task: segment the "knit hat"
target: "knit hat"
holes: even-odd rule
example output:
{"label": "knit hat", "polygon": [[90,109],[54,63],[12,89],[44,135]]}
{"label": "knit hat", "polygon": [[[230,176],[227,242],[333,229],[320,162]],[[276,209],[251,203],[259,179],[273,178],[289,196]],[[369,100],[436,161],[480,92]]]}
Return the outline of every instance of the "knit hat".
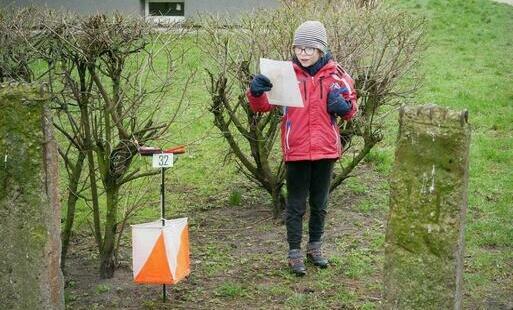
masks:
{"label": "knit hat", "polygon": [[327,52],[327,37],[326,30],[324,26],[321,22],[317,21],[306,21],[297,28],[295,32],[293,45],[296,46],[317,48],[318,49],[325,53]]}

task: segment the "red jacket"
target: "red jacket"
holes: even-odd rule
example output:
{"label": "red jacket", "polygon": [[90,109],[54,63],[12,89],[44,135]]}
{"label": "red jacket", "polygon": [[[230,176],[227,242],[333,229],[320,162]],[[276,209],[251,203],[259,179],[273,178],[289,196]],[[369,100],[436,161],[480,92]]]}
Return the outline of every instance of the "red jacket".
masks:
{"label": "red jacket", "polygon": [[[335,62],[331,60],[312,77],[297,64],[293,64],[297,79],[300,86],[304,106],[300,108],[292,107],[283,107],[284,111],[281,126],[281,143],[285,161],[317,160],[324,159],[338,159],[342,153],[339,130],[335,117],[327,112],[327,99],[330,88],[335,84],[340,87],[349,89],[343,93],[344,99],[352,101],[352,110],[342,117],[347,120],[353,118],[357,111],[356,98],[353,79]],[[278,106],[269,104],[266,94],[256,97],[252,96],[249,89],[246,93],[251,109],[255,112],[267,112]]]}

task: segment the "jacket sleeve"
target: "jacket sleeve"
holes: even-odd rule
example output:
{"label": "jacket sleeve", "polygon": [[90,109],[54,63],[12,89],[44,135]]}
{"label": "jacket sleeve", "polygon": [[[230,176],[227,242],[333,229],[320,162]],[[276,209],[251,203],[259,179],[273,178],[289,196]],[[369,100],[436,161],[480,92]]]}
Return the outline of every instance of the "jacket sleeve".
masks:
{"label": "jacket sleeve", "polygon": [[268,101],[267,95],[265,93],[258,97],[253,96],[251,93],[249,89],[246,91],[246,95],[248,99],[250,107],[253,112],[267,112],[273,109],[275,106],[270,104]]}
{"label": "jacket sleeve", "polygon": [[337,72],[334,77],[336,81],[339,85],[341,87],[347,88],[347,91],[342,92],[342,95],[346,101],[351,101],[351,109],[341,117],[345,120],[349,120],[353,118],[356,114],[358,110],[357,101],[357,95],[354,84],[354,81],[345,70],[341,67],[337,65]]}

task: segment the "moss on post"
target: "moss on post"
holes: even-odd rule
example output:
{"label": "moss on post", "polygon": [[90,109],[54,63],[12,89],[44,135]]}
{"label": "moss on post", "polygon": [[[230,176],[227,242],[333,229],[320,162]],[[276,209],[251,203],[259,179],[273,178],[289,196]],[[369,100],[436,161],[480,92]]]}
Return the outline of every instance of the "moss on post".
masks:
{"label": "moss on post", "polygon": [[384,289],[385,309],[461,309],[464,236],[464,222],[467,204],[468,156],[470,140],[470,130],[467,120],[467,112],[457,112],[431,105],[419,107],[402,107],[400,114],[400,127],[396,145],[395,162],[390,182],[390,210],[386,232]]}
{"label": "moss on post", "polygon": [[5,309],[64,309],[62,275],[59,268],[60,248],[59,221],[60,213],[57,182],[57,156],[51,130],[52,126],[49,112],[45,104],[48,100],[45,89],[40,86],[10,83],[12,84],[0,84],[0,106],[2,113],[0,120],[0,241],[0,299]]}

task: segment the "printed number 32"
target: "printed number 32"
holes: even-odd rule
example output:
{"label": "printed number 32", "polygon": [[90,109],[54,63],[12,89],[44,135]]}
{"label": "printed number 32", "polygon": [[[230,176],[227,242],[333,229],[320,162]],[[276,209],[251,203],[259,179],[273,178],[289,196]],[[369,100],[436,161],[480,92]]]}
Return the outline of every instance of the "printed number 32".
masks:
{"label": "printed number 32", "polygon": [[154,154],[153,157],[153,161],[152,166],[155,168],[168,167],[172,167],[173,165],[173,154]]}
{"label": "printed number 32", "polygon": [[162,166],[168,166],[169,158],[169,156],[167,155],[159,155],[159,165]]}

